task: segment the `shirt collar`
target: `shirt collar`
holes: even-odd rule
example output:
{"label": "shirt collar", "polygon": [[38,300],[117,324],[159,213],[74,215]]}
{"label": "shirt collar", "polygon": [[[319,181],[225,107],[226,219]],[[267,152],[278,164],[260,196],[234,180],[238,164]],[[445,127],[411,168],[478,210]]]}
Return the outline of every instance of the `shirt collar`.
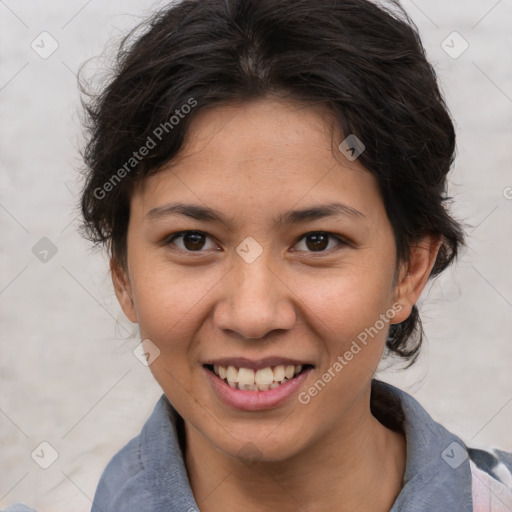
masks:
{"label": "shirt collar", "polygon": [[467,449],[462,440],[434,421],[421,405],[410,395],[389,384],[374,380],[373,385],[375,390],[395,399],[400,405],[404,418],[402,426],[407,445],[407,457],[403,488],[389,512],[424,512],[431,511],[472,512],[471,481],[471,472]]}
{"label": "shirt collar", "polygon": [[[383,396],[396,402],[403,414],[402,428],[407,441],[407,457],[403,488],[389,512],[428,512],[434,511],[472,512],[471,481],[471,472],[466,446],[459,438],[434,421],[418,402],[411,396],[395,387],[375,379],[372,383],[372,394]],[[152,415],[141,432],[141,458],[146,471],[146,480],[152,504],[151,510],[158,512],[195,512],[199,510],[192,493],[178,439],[177,425],[179,416],[166,397],[162,395]]]}

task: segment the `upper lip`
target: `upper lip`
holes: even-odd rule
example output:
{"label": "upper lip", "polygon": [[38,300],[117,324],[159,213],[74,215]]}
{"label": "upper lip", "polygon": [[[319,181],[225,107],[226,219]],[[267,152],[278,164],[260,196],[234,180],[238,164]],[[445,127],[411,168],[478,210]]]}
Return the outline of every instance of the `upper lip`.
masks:
{"label": "upper lip", "polygon": [[254,370],[257,370],[269,367],[295,365],[293,366],[302,365],[312,365],[306,361],[275,356],[277,357],[267,357],[262,359],[254,360],[248,359],[244,357],[235,357],[212,359],[205,362],[204,365],[208,365],[233,366],[237,368],[246,368]]}

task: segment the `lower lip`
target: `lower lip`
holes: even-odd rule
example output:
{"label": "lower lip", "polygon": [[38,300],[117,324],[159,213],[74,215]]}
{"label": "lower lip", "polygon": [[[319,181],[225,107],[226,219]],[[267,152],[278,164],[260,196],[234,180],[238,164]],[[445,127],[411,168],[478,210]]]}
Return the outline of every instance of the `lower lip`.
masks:
{"label": "lower lip", "polygon": [[206,368],[203,368],[213,388],[221,400],[229,406],[236,409],[250,411],[264,410],[279,406],[295,393],[307,377],[312,368],[308,368],[291,380],[286,382],[278,387],[264,391],[246,391],[232,388],[224,381],[211,371]]}

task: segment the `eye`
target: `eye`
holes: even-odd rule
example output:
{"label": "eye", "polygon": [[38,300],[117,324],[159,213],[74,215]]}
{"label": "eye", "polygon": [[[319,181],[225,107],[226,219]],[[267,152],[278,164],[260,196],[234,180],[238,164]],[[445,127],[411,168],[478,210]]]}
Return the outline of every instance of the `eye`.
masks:
{"label": "eye", "polygon": [[338,244],[343,246],[348,245],[343,239],[337,236],[327,232],[311,232],[307,233],[301,237],[296,245],[296,247],[302,243],[305,247],[305,249],[300,248],[295,250],[308,250],[311,252],[324,252],[331,249],[329,239],[338,241]]}
{"label": "eye", "polygon": [[186,252],[204,252],[200,250],[205,248],[205,244],[208,245],[205,241],[210,240],[211,246],[206,248],[207,249],[213,249],[217,247],[211,240],[211,238],[203,232],[199,231],[182,231],[169,236],[164,241],[164,245],[175,245],[179,249]]}

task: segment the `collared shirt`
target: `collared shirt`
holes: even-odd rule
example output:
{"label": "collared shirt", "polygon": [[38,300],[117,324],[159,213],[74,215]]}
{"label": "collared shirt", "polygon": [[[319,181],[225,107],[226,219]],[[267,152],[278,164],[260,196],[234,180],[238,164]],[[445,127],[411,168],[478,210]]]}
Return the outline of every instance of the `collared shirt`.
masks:
{"label": "collared shirt", "polygon": [[[498,451],[494,453],[468,448],[461,439],[433,420],[418,402],[408,394],[388,384],[374,380],[372,384],[372,399],[377,395],[398,407],[400,417],[398,423],[406,438],[407,450],[406,466],[402,489],[389,512],[512,512],[512,454]],[[188,478],[179,439],[177,424],[181,418],[163,394],[139,435],[133,439],[114,456],[104,471],[97,488],[91,512],[196,512],[200,510],[194,499]],[[28,508],[9,508],[6,512],[28,512]],[[375,408],[373,412],[381,422]]]}

